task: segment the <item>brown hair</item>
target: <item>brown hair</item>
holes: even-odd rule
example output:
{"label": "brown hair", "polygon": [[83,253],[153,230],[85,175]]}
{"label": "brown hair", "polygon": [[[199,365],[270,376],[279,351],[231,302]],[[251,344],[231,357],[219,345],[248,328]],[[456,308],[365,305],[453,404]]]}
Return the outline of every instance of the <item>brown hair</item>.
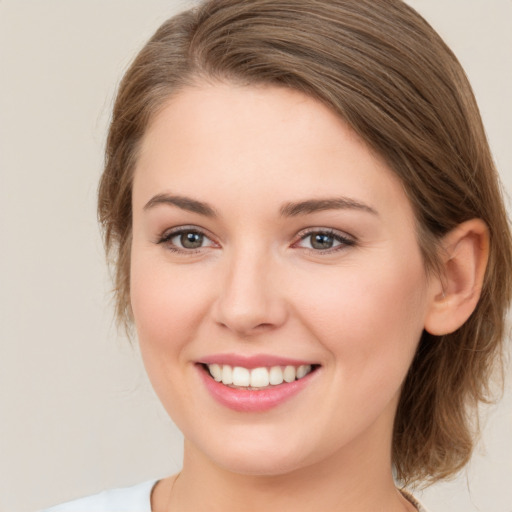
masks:
{"label": "brown hair", "polygon": [[512,251],[511,236],[497,176],[472,90],[456,57],[424,19],[400,0],[210,0],[165,22],[137,56],[120,85],[107,142],[105,170],[100,183],[98,209],[108,253],[114,256],[118,319],[131,324],[130,298],[131,183],[139,145],[150,120],[171,96],[182,88],[206,79],[251,84],[272,84],[295,89],[322,101],[347,122],[374,150],[381,154],[400,179],[415,211],[419,242],[427,269],[435,272],[438,240],[461,222],[481,217],[490,229],[490,257],[480,300],[470,319],[455,333],[439,337],[424,333],[402,391],[394,427],[393,459],[398,479],[405,483],[422,481],[430,482],[453,475],[469,460],[477,430],[475,405],[489,398],[491,374],[501,360],[506,311],[511,297]]}

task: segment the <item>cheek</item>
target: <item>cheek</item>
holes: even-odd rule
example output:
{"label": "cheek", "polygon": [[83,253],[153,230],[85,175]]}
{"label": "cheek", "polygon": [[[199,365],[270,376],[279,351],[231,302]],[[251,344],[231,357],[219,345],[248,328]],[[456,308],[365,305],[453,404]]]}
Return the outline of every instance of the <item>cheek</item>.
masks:
{"label": "cheek", "polygon": [[363,376],[374,375],[371,379],[364,380],[375,386],[375,380],[384,380],[395,374],[401,379],[405,374],[413,357],[423,329],[426,304],[426,278],[420,256],[414,263],[397,264],[394,259],[380,260],[379,265],[367,265],[333,270],[331,279],[317,280],[307,287],[311,292],[303,295],[302,309],[309,328],[336,360],[344,378],[349,374],[354,381],[363,381]]}
{"label": "cheek", "polygon": [[[203,279],[192,280],[190,272],[182,268],[176,269],[166,261],[158,260],[151,254],[134,251],[131,264],[131,302],[141,355],[149,378],[156,393],[169,414],[179,425],[183,423],[185,404],[194,398],[190,395],[191,389],[183,380],[184,373],[190,365],[189,351],[200,327],[206,306],[205,290],[207,285]],[[202,282],[205,286],[200,288]]]}
{"label": "cheek", "polygon": [[131,267],[131,287],[130,294],[133,313],[141,348],[157,351],[178,350],[185,346],[189,340],[193,338],[207,307],[208,299],[208,275],[198,275],[198,269],[194,268],[194,275],[190,274],[193,269],[184,267],[176,268],[160,258],[159,260],[143,253],[134,252]]}

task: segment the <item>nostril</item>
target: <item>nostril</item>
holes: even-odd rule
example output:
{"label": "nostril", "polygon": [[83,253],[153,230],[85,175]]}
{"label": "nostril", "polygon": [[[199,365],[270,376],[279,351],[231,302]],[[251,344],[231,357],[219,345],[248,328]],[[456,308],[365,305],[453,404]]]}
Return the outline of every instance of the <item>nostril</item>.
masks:
{"label": "nostril", "polygon": [[270,280],[270,272],[263,272],[261,268],[261,262],[255,262],[250,258],[246,258],[240,264],[240,258],[234,263],[229,274],[222,280],[219,294],[212,309],[214,319],[218,324],[242,337],[271,330],[283,324],[286,318],[286,310],[285,301],[282,294],[282,290],[276,288]]}
{"label": "nostril", "polygon": [[277,325],[269,322],[260,323],[255,325],[250,323],[243,325],[233,323],[228,323],[220,322],[221,328],[232,331],[234,333],[239,337],[243,339],[248,338],[255,335],[270,331],[278,327]]}

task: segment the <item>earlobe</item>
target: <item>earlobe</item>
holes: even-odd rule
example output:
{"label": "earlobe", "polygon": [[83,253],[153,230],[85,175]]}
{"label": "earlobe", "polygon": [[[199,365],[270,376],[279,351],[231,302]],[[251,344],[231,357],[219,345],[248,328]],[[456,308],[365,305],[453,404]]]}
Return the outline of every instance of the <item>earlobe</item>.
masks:
{"label": "earlobe", "polygon": [[474,310],[480,297],[489,253],[489,232],[486,224],[480,219],[472,219],[459,225],[443,238],[440,259],[440,275],[432,281],[432,297],[425,321],[425,330],[434,335],[442,335],[451,333],[461,327]]}

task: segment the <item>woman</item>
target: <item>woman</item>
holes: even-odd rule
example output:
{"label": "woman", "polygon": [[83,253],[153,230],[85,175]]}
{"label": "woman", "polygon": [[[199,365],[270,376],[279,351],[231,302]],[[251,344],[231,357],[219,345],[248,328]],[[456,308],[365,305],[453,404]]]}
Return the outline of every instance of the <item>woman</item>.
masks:
{"label": "woman", "polygon": [[409,511],[425,509],[402,487],[453,476],[470,458],[475,434],[473,408],[488,397],[489,378],[500,360],[506,310],[510,300],[511,238],[496,175],[475,101],[459,62],[425,21],[400,1],[211,0],[166,22],[137,56],[120,86],[108,139],[106,165],[99,190],[99,211],[108,251],[116,258],[117,316],[128,326],[135,325],[146,369],[158,396],[185,436],[184,469],[174,477],[60,506],[58,510],[271,510]]}

